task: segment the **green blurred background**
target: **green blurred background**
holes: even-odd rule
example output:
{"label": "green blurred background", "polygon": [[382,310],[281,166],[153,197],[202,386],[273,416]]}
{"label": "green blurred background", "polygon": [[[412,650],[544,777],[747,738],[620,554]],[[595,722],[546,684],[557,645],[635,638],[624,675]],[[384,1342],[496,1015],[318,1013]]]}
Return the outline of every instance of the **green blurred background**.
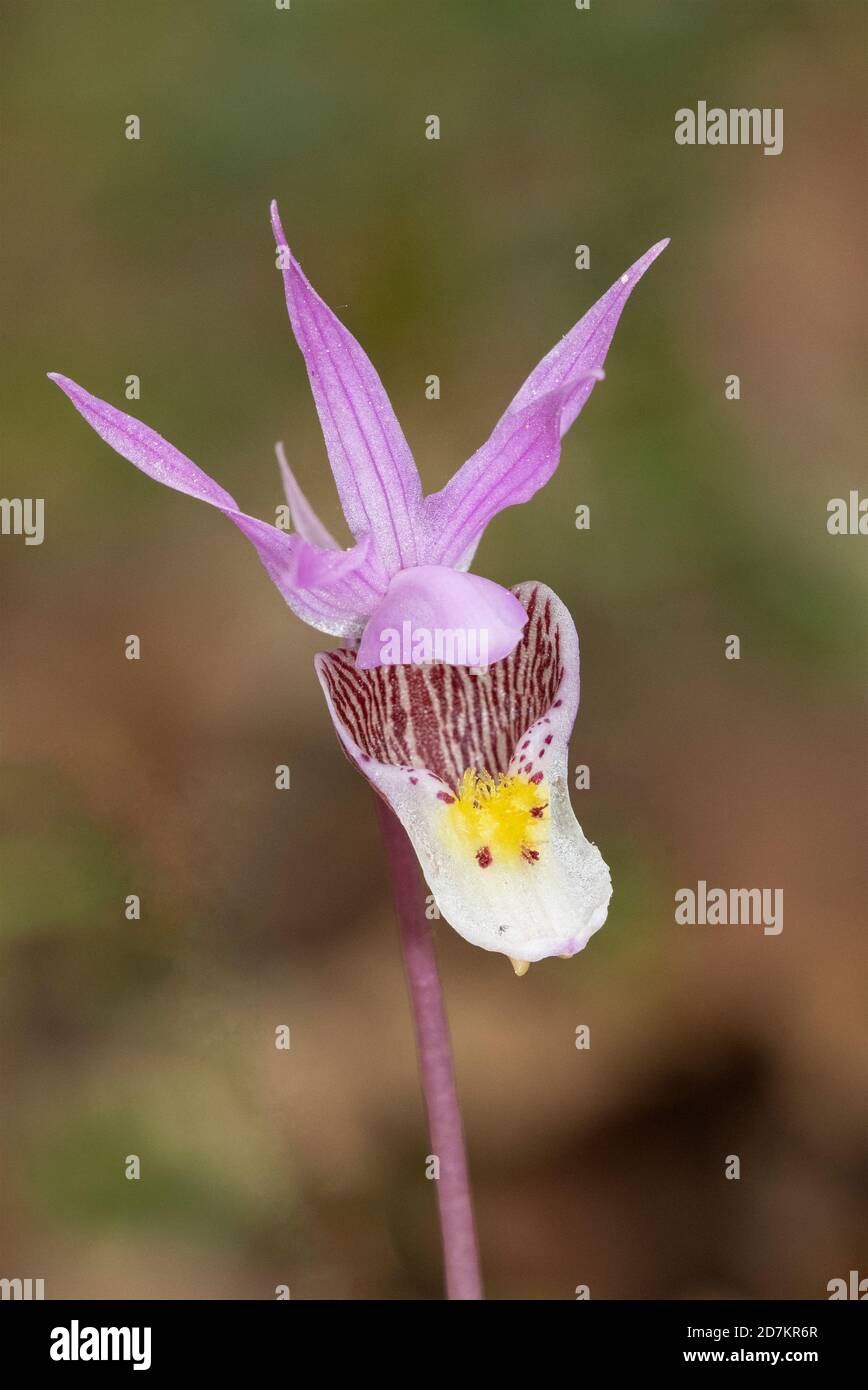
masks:
{"label": "green blurred background", "polygon": [[[45,498],[45,544],[2,538],[5,585],[0,1276],[45,1277],[47,1297],[270,1298],[281,1283],[297,1298],[435,1298],[441,1289],[438,1238],[406,996],[370,792],[339,751],[311,664],[323,640],[289,614],[249,548],[216,512],[150,483],[95,438],[43,375],[57,369],[148,421],[262,517],[280,503],[276,438],[330,526],[340,517],[305,372],[287,324],[266,211],[274,195],[305,271],[373,357],[432,491],[480,444],[531,367],[633,260],[661,235],[673,240],[624,311],[602,385],[566,440],[560,471],[541,495],[490,526],[475,567],[503,584],[542,578],[569,603],[583,642],[583,693],[571,761],[591,766],[591,789],[573,794],[578,816],[613,868],[610,921],[579,958],[536,965],[525,979],[436,924],[476,1189],[488,1294],[502,1298],[640,1297],[826,1297],[827,1281],[867,1265],[864,1241],[864,657],[863,540],[826,534],[826,502],[862,487],[864,331],[864,5],[829,1],[595,0],[584,14],[569,0],[297,0],[283,13],[269,0],[20,0],[5,7],[3,495]],[[674,145],[674,110],[697,103],[784,107],[784,153]],[[784,888],[784,932],[675,926],[672,895],[702,877],[712,885]],[[277,763],[291,765],[292,790],[274,790]],[[724,399],[726,374],[741,375],[741,401]],[[123,399],[128,374],[141,376],[141,402]],[[126,1155],[141,1156],[141,1181],[124,1179]],[[741,636],[741,661],[723,659],[729,633]],[[440,115],[441,141],[424,139],[426,115]],[[129,633],[141,636],[142,660],[124,660]],[[575,1050],[576,1025],[591,1026],[591,1050]],[[273,1047],[280,1023],[293,1030],[288,1054]],[[123,138],[129,113],[141,117],[140,142]],[[141,921],[124,918],[129,893],[141,895]],[[428,374],[441,376],[442,399],[425,400]],[[591,506],[591,530],[575,530],[578,504]],[[741,1156],[741,1181],[723,1177],[731,1153]],[[590,269],[574,268],[577,244],[590,245]]]}

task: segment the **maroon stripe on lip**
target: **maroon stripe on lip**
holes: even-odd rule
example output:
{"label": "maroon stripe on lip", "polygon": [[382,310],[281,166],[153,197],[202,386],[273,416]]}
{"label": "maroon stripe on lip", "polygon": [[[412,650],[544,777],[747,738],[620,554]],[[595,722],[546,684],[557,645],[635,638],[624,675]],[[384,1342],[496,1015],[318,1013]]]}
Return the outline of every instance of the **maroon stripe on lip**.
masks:
{"label": "maroon stripe on lip", "polygon": [[531,589],[525,600],[529,619],[519,643],[507,658],[488,667],[484,674],[471,674],[469,668],[436,663],[411,666],[383,666],[361,671],[356,668],[353,654],[340,650],[327,654],[321,666],[336,716],[353,742],[371,759],[397,767],[429,770],[456,791],[463,772],[469,768],[494,774],[507,772],[511,755],[527,730],[551,707],[563,677],[559,630],[553,619],[550,599],[540,602],[537,588]]}

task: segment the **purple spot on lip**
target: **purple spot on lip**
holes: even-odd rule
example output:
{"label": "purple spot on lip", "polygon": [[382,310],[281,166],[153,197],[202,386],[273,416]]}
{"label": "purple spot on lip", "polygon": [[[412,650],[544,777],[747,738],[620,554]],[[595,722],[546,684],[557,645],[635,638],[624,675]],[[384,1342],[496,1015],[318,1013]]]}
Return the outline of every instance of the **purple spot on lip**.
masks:
{"label": "purple spot on lip", "polygon": [[549,734],[545,739],[545,744],[548,745],[552,743],[553,739],[553,735]]}
{"label": "purple spot on lip", "polygon": [[542,770],[536,773],[529,779],[532,784],[539,784],[543,779],[543,775]]}
{"label": "purple spot on lip", "polygon": [[452,795],[444,791],[437,792],[437,799],[449,804],[453,803],[455,799]]}
{"label": "purple spot on lip", "polygon": [[411,785],[415,785],[418,783],[418,779],[416,777],[412,776],[409,779]]}

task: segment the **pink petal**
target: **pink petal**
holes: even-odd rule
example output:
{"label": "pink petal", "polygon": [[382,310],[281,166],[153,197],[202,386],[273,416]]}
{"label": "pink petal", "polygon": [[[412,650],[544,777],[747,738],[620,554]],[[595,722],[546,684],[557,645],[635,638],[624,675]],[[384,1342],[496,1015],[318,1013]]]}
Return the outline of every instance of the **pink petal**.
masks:
{"label": "pink petal", "polygon": [[565,400],[562,417],[562,434],[570,427],[593,389],[595,382],[594,374],[602,367],[623,309],[636,284],[669,243],[668,237],[655,244],[627,270],[541,361],[530,375],[509,406],[507,412],[514,412],[526,406],[543,394],[565,386],[572,387]]}
{"label": "pink petal", "polygon": [[461,554],[455,563],[455,567],[462,571],[468,570],[473,562],[476,551],[481,540],[481,532],[467,547],[465,551]]}
{"label": "pink petal", "polygon": [[194,463],[153,430],[84,390],[69,378],[51,372],[49,377],[62,389],[85,420],[117,452],[150,477],[213,506],[229,518],[254,545],[269,576],[293,611],[310,625],[334,635],[357,636],[384,590],[372,577],[369,542],[362,542],[349,552],[322,551],[303,539],[239,511],[234,499]]}
{"label": "pink petal", "polygon": [[503,508],[528,501],[553,474],[559,461],[561,435],[560,420],[565,398],[563,390],[553,392],[521,410],[504,415],[488,441],[462,467],[441,491],[425,499],[425,532],[431,562],[443,565],[459,565],[487,525]]}
{"label": "pink petal", "polygon": [[275,449],[289,511],[295,532],[310,543],[324,549],[337,550],[341,547],[319,518],[298,483],[288,463],[282,443],[278,442]]}
{"label": "pink petal", "polygon": [[[525,961],[580,951],[605,919],[611,891],[610,875],[597,849],[586,840],[572,812],[569,794],[569,743],[579,699],[579,642],[568,612],[557,596],[540,584],[526,584],[514,590],[528,617],[522,638],[511,654],[479,675],[462,666],[384,666],[362,671],[347,651],[319,654],[317,670],[337,733],[348,756],[399,816],[411,839],[438,908],[457,931],[473,944]],[[551,809],[547,840],[536,861],[509,866],[481,856],[476,845],[458,852],[442,833],[443,818],[468,769],[519,776],[540,783]]]}
{"label": "pink petal", "polygon": [[237,505],[230,495],[193,462],[148,426],[91,394],[69,378],[57,373],[48,373],[48,377],[65,393],[77,410],[101,438],[118,453],[156,481],[227,511],[237,511]]}
{"label": "pink petal", "polygon": [[287,306],[294,334],[304,357],[342,507],[351,531],[358,538],[370,532],[387,575],[417,563],[417,533],[421,507],[421,486],[413,458],[378,375],[363,349],[312,288],[287,246],[276,203],[272,204],[272,223],[277,247],[283,250],[288,263],[283,271]]}
{"label": "pink petal", "polygon": [[559,440],[573,422],[603,374],[602,367],[622,311],[636,283],[668,243],[668,238],[651,247],[601,298],[535,368],[509,406],[487,442],[459,470],[442,491],[425,499],[426,560],[453,565],[492,517],[508,506],[526,502],[553,475],[560,457]]}
{"label": "pink petal", "polygon": [[373,612],[364,631],[356,660],[359,670],[383,664],[398,665],[440,661],[455,665],[484,666],[506,657],[517,646],[528,615],[516,596],[487,579],[446,567],[425,566],[402,570],[392,580],[385,597]]}

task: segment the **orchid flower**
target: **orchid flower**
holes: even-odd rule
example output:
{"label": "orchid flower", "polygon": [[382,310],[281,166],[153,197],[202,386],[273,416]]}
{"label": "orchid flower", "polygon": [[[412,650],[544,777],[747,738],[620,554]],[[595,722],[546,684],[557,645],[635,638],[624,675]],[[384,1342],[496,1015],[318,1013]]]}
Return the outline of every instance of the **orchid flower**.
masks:
{"label": "orchid flower", "polygon": [[[272,222],[292,328],[306,364],[340,500],[355,544],[343,551],[308,504],[279,444],[277,454],[294,533],[243,513],[223,488],[154,431],[56,373],[50,375],[100,436],[141,471],[222,511],[250,539],[271,579],[294,612],[313,627],[343,639],[343,647],[316,657],[317,671],[342,748],[374,787],[392,876],[433,1152],[440,1164],[437,1195],[449,1298],[483,1297],[466,1156],[445,1009],[417,863],[447,921],[468,941],[510,957],[518,975],[543,956],[576,954],[605,920],[612,888],[608,868],[573,816],[567,784],[568,744],[579,702],[579,645],[573,621],[556,595],[536,581],[508,590],[468,571],[479,539],[498,511],[529,500],[558,467],[561,440],[595,387],[625,301],[643,273],[668,242],[660,241],[632,266],[533,370],[487,440],[440,491],[425,498],[413,458],[377,373],[362,348],[313,290],[290,252],[273,203]],[[450,641],[432,646],[432,632]]]}
{"label": "orchid flower", "polygon": [[[304,357],[341,503],[356,544],[343,551],[313,511],[278,445],[278,459],[295,531],[291,533],[242,512],[226,490],[154,431],[60,375],[50,374],[95,431],[121,455],[155,479],[217,507],[247,536],[289,607],[308,624],[344,640],[344,648],[317,656],[316,667],[336,731],[347,754],[399,817],[409,835],[439,910],[466,940],[511,958],[518,974],[542,957],[575,955],[605,920],[611,891],[610,874],[597,848],[586,840],[571,809],[567,783],[568,746],[579,699],[579,649],[575,628],[562,602],[541,584],[523,584],[511,592],[467,570],[484,528],[503,508],[529,501],[558,467],[561,439],[594,389],[624,305],[637,281],[667,243],[658,242],[619,279],[533,370],[485,442],[440,491],[425,497],[413,457],[378,375],[360,345],[313,290],[287,245],[275,204],[272,221],[292,329]],[[463,632],[484,636],[484,670],[454,646],[432,662],[430,643],[417,656],[416,634]],[[414,652],[384,642],[386,634],[414,634]]]}

